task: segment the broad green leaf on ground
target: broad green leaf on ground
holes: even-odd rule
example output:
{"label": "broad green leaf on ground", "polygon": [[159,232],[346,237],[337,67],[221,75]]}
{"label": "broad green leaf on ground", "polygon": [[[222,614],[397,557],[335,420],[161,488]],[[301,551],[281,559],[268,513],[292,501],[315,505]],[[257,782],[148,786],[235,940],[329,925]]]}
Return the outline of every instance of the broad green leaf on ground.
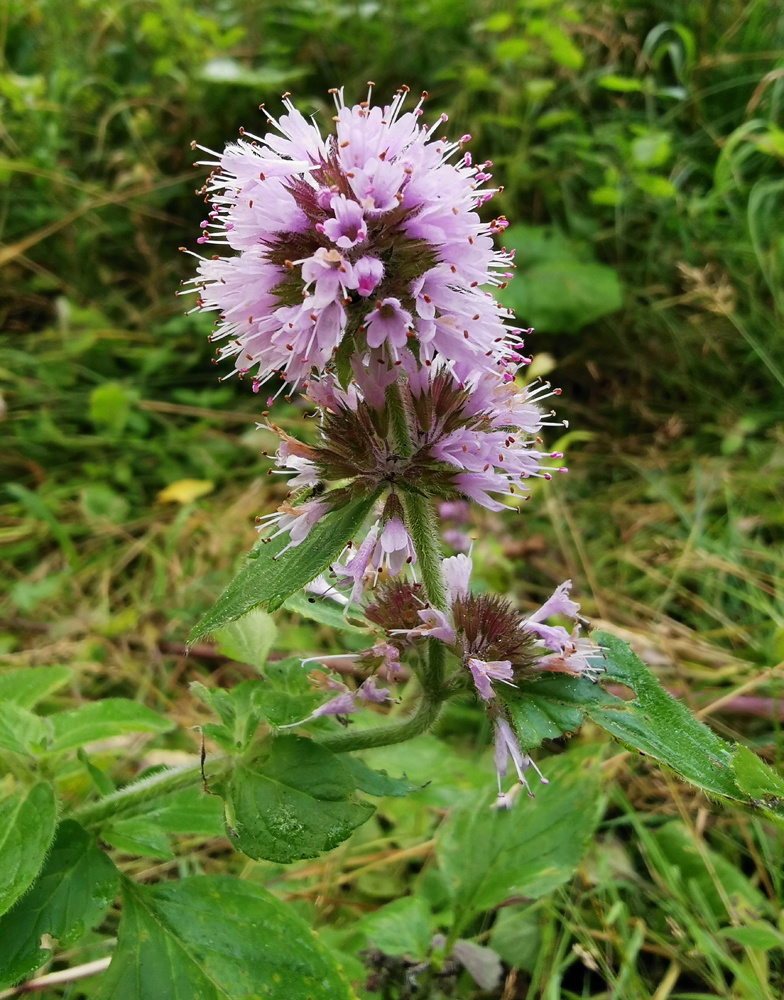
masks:
{"label": "broad green leaf on ground", "polygon": [[268,1000],[352,1000],[353,994],[333,958],[317,940],[309,926],[286,905],[258,885],[227,876],[202,876],[146,886],[123,880],[123,911],[115,953],[99,994],[102,1000],[251,1000],[256,997]]}
{"label": "broad green leaf on ground", "polygon": [[271,616],[257,607],[241,617],[214,632],[219,652],[233,660],[250,665],[261,671],[277,636],[277,627]]}
{"label": "broad green leaf on ground", "polygon": [[603,649],[606,672],[601,680],[620,683],[630,688],[636,696],[633,701],[611,703],[597,701],[584,707],[588,717],[629,747],[655,759],[707,792],[737,801],[747,798],[737,785],[732,767],[732,750],[727,744],[693,716],[685,706],[662,689],[649,669],[632,651],[626,643],[606,632],[596,632],[592,636]]}
{"label": "broad green leaf on ground", "polygon": [[96,847],[93,837],[74,821],[66,820],[59,826],[52,849],[40,874],[30,890],[0,920],[0,938],[2,945],[0,956],[0,986],[7,986],[26,978],[50,958],[50,949],[41,946],[41,935],[46,934],[58,940],[61,951],[98,923],[116,895],[119,880],[117,870],[107,856]]}
{"label": "broad green leaf on ground", "polygon": [[131,732],[163,733],[173,729],[173,724],[142,704],[129,699],[109,698],[101,701],[88,703],[70,711],[56,713],[48,717],[53,731],[52,751],[61,751],[76,748],[92,742]]}
{"label": "broad green leaf on ground", "polygon": [[40,782],[27,789],[18,791],[0,801],[0,914],[5,913],[22,894],[26,892],[38,873],[54,836],[56,821],[56,804],[53,790],[47,782]]}
{"label": "broad green leaf on ground", "polygon": [[[387,770],[395,774],[405,774],[407,778],[421,789],[417,796],[417,805],[439,808],[450,808],[463,801],[473,801],[493,779],[492,770],[482,766],[473,756],[462,756],[454,747],[431,735],[423,735],[413,740],[395,745],[364,751],[361,758],[370,768]],[[409,805],[401,803],[407,810]]]}
{"label": "broad green leaf on ground", "polygon": [[779,818],[784,820],[784,780],[768,766],[748,748],[738,745],[732,757],[732,767],[739,787],[755,804],[759,805]]}
{"label": "broad green leaf on ground", "polygon": [[322,517],[301,544],[280,554],[290,541],[288,533],[284,533],[265,544],[257,544],[242,568],[211,609],[192,630],[189,637],[191,643],[241,617],[253,608],[264,605],[270,613],[280,607],[288,597],[299,591],[332,563],[360,526],[371,509],[377,494],[353,500],[338,510]]}
{"label": "broad green leaf on ground", "polygon": [[0,702],[11,702],[25,709],[31,709],[42,699],[68,682],[72,672],[65,666],[51,666],[49,667],[29,667],[10,670],[0,673]]}
{"label": "broad green leaf on ground", "polygon": [[535,900],[568,880],[579,862],[600,818],[601,806],[597,749],[589,751],[572,751],[546,763],[543,769],[550,782],[548,786],[536,784],[534,800],[518,794],[510,810],[493,809],[496,791],[491,781],[483,794],[454,811],[445,824],[437,846],[438,861],[453,886],[455,925],[458,931],[477,913],[491,908],[513,896]]}
{"label": "broad green leaf on ground", "polygon": [[723,922],[730,920],[716,881],[731,902],[742,899],[752,910],[759,911],[766,909],[765,897],[746,877],[741,870],[722,855],[703,844],[702,848],[713,871],[709,870],[689,831],[683,823],[674,820],[651,832],[652,836],[667,862],[679,868],[685,895],[690,895],[690,884],[696,883],[700,894],[717,919]]}
{"label": "broad green leaf on ground", "polygon": [[132,855],[167,860],[173,857],[166,834],[160,825],[146,816],[141,816],[117,820],[104,826],[101,830],[101,839],[114,848]]}
{"label": "broad green leaf on ground", "polygon": [[0,707],[0,749],[9,750],[16,753],[28,755],[44,748],[51,735],[51,728],[47,720],[40,717],[12,702],[4,702]]}
{"label": "broad green leaf on ground", "polygon": [[596,262],[590,249],[574,243],[554,228],[516,225],[506,231],[504,241],[506,246],[515,249],[517,270],[505,291],[501,293],[502,302],[520,314],[541,333],[574,333],[604,315],[617,311],[622,305],[622,288],[615,269]]}
{"label": "broad green leaf on ground", "polygon": [[310,596],[301,591],[287,598],[283,606],[285,609],[337,630],[367,635],[369,630],[358,626],[354,624],[344,616],[344,609],[333,601],[325,598]]}
{"label": "broad green leaf on ground", "polygon": [[501,908],[497,913],[489,941],[490,947],[510,966],[530,972],[534,971],[541,944],[540,907],[536,906],[513,906]]}
{"label": "broad green leaf on ground", "polygon": [[430,946],[431,934],[428,906],[417,896],[408,896],[391,902],[365,917],[360,922],[356,927],[366,933],[369,940],[377,949],[390,956],[404,956],[417,961],[426,957]]}
{"label": "broad green leaf on ground", "polygon": [[395,797],[402,797],[418,790],[422,787],[409,781],[404,777],[400,779],[395,779],[389,776],[385,770],[377,771],[370,768],[360,759],[349,754],[341,755],[341,760],[351,773],[356,786],[360,790],[368,794],[378,797],[390,796]]}
{"label": "broad green leaf on ground", "polygon": [[349,769],[334,755],[311,740],[293,736],[282,736],[273,741],[271,754],[262,764],[251,766],[238,763],[230,780],[227,797],[229,833],[235,847],[252,858],[284,863],[313,857],[338,845],[373,814],[374,806],[349,801],[356,788]]}

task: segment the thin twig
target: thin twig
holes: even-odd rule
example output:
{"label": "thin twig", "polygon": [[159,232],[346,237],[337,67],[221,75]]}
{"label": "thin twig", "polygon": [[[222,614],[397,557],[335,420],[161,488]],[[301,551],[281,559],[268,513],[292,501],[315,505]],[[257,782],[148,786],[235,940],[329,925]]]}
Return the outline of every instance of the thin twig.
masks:
{"label": "thin twig", "polygon": [[46,990],[54,986],[75,981],[93,976],[106,970],[111,962],[111,955],[92,962],[47,974],[0,993],[0,1000],[20,996],[28,993]]}

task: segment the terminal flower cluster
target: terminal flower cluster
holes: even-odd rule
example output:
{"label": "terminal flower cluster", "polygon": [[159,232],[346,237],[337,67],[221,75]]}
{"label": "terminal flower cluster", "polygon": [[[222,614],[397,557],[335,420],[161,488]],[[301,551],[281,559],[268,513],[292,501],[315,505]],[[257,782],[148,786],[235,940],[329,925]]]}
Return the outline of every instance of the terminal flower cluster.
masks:
{"label": "terminal flower cluster", "polygon": [[505,365],[516,331],[506,325],[513,318],[483,286],[502,284],[510,275],[511,254],[495,248],[492,237],[508,225],[503,217],[485,223],[476,209],[492,197],[490,163],[474,164],[466,146],[469,134],[454,142],[438,135],[446,114],[430,125],[419,123],[425,94],[411,111],[403,111],[409,88],[401,88],[387,106],[371,106],[372,84],[366,101],[347,108],[341,90],[335,90],[335,134],[326,137],[284,96],[285,114],[266,122],[275,129],[259,137],[241,129],[241,138],[202,163],[213,168],[203,191],[210,209],[197,243],[216,247],[218,253],[198,257],[198,274],[187,283],[198,298],[194,309],[218,314],[213,340],[220,343],[218,358],[233,358],[234,373],[251,376],[255,390],[273,374],[285,384],[300,385],[314,369],[322,373],[336,355],[347,358],[374,349],[393,364],[413,340],[419,362],[428,366],[436,356],[447,359],[458,378]]}

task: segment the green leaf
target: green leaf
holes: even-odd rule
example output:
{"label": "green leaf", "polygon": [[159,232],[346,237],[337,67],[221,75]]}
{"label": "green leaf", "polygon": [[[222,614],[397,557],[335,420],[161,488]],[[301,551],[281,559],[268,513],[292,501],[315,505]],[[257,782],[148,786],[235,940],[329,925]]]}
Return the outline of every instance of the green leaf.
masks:
{"label": "green leaf", "polygon": [[214,636],[217,641],[219,652],[233,660],[250,665],[261,671],[266,661],[268,654],[274,643],[277,633],[277,627],[270,615],[259,609],[254,609],[238,619],[215,631]]}
{"label": "green leaf", "polygon": [[530,972],[534,971],[541,944],[540,910],[538,906],[512,906],[499,909],[494,923],[489,944],[508,965]]}
{"label": "green leaf", "polygon": [[622,288],[617,274],[614,269],[605,265],[562,259],[536,265],[524,272],[517,272],[503,295],[503,303],[511,308],[529,324],[544,333],[574,333],[603,316],[618,311],[622,305]]}
{"label": "green leaf", "polygon": [[79,760],[84,766],[92,781],[101,796],[109,795],[115,790],[115,786],[109,776],[94,765],[90,760],[84,749],[80,747],[77,751],[77,756]]}
{"label": "green leaf", "polygon": [[353,624],[345,617],[341,606],[328,599],[316,597],[309,597],[303,592],[299,592],[288,598],[283,605],[285,609],[322,624],[340,631],[367,635],[370,630]]}
{"label": "green leaf", "polygon": [[271,755],[259,767],[237,764],[231,779],[228,792],[229,834],[236,847],[250,857],[284,864],[318,855],[337,846],[373,814],[374,806],[348,801],[356,789],[350,771],[336,756],[311,740],[293,736],[283,736],[273,740]]}
{"label": "green leaf", "polygon": [[394,901],[363,918],[356,928],[364,931],[374,946],[386,955],[395,956],[405,956],[416,961],[422,960],[429,952],[431,936],[428,906],[419,897],[409,896]]}
{"label": "green leaf", "polygon": [[276,690],[284,691],[291,694],[307,694],[310,690],[306,669],[304,669],[300,657],[288,657],[282,660],[268,661],[264,670],[265,677]]}
{"label": "green leaf", "polygon": [[28,976],[50,959],[50,950],[41,946],[41,935],[46,934],[57,939],[61,951],[98,923],[116,895],[119,881],[117,870],[107,856],[95,846],[94,839],[73,820],[65,820],[60,825],[51,851],[39,876],[28,893],[13,906],[0,920],[0,939],[3,943],[0,965],[0,986],[10,985]]}
{"label": "green leaf", "polygon": [[744,946],[766,950],[777,948],[781,949],[784,945],[784,936],[770,924],[763,920],[747,926],[727,928],[721,931],[722,936],[730,939]]}
{"label": "green leaf", "polygon": [[385,770],[377,771],[370,768],[361,760],[347,753],[340,758],[350,772],[357,788],[365,793],[378,797],[401,797],[419,790],[422,786],[414,784],[405,778],[397,779],[391,778]]}
{"label": "green leaf", "polygon": [[49,667],[29,667],[10,670],[0,674],[0,702],[11,702],[25,709],[30,709],[49,694],[66,684],[72,675],[70,670],[63,666],[51,666]]}
{"label": "green leaf", "polygon": [[527,682],[520,682],[514,687],[499,686],[498,693],[507,706],[520,741],[521,747],[525,751],[539,746],[545,738],[554,739],[568,733],[574,733],[582,723],[583,715],[580,705],[593,694],[594,685],[586,679],[545,677]]}
{"label": "green leaf", "polygon": [[125,819],[119,819],[103,827],[101,831],[101,839],[111,846],[128,854],[159,859],[169,859],[173,857],[165,831],[147,815]]}
{"label": "green leaf", "polygon": [[317,692],[311,692],[299,694],[292,694],[269,687],[257,689],[254,695],[254,705],[262,718],[275,727],[279,727],[293,724],[307,718],[317,706],[325,700],[323,695]]}
{"label": "green leaf", "polygon": [[195,787],[179,792],[153,804],[153,807],[143,813],[144,818],[156,824],[165,832],[181,835],[193,835],[207,837],[225,837],[224,812],[223,800],[217,795],[211,795]]}
{"label": "green leaf", "polygon": [[769,767],[748,748],[738,745],[732,757],[731,763],[738,786],[751,799],[780,818],[784,818],[784,780]]}
{"label": "green leaf", "polygon": [[53,838],[56,824],[56,804],[53,790],[47,782],[39,782],[27,790],[21,790],[0,801],[0,914],[5,913],[30,886],[40,869]]}
{"label": "green leaf", "polygon": [[0,749],[8,750],[21,754],[29,755],[35,750],[43,747],[49,738],[51,729],[46,720],[11,702],[4,702],[0,711]]}
{"label": "green leaf", "polygon": [[110,698],[97,702],[88,703],[74,710],[56,713],[49,717],[53,732],[53,740],[50,750],[61,751],[76,748],[92,742],[131,732],[163,733],[172,730],[173,724],[145,706],[132,700],[119,698]]}
{"label": "green leaf", "polygon": [[108,382],[93,389],[90,394],[89,405],[89,419],[99,431],[106,430],[114,434],[121,433],[127,422],[130,412],[132,397],[122,386],[116,383]]}
{"label": "green leaf", "polygon": [[600,87],[617,92],[635,92],[642,90],[642,84],[640,80],[633,78],[612,74],[608,74],[599,78],[596,82]]}
{"label": "green leaf", "polygon": [[355,499],[319,520],[302,543],[280,555],[290,540],[287,532],[264,544],[257,544],[243,567],[212,608],[193,629],[189,637],[191,643],[241,617],[256,606],[265,605],[268,611],[273,611],[280,607],[288,597],[300,590],[323,571],[335,560],[369,513],[379,491],[369,496]]}
{"label": "green leaf", "polygon": [[226,876],[203,876],[145,886],[123,880],[123,913],[116,950],[99,995],[102,1000],[247,1000],[257,997],[272,1000],[353,1000],[353,994],[334,960],[315,937],[309,926],[286,905],[258,885]]}
{"label": "green leaf", "polygon": [[536,899],[567,881],[575,869],[595,829],[601,815],[598,758],[594,747],[592,753],[572,751],[546,763],[542,769],[550,781],[549,786],[537,786],[535,800],[518,795],[510,810],[493,809],[497,790],[489,783],[484,794],[452,813],[442,831],[437,848],[438,861],[453,886],[456,930],[462,929],[476,913],[492,908],[512,896]]}
{"label": "green leaf", "polygon": [[626,643],[606,632],[596,632],[592,636],[603,649],[606,672],[602,680],[621,683],[632,689],[636,696],[635,700],[625,702],[619,699],[614,703],[595,703],[585,708],[587,716],[630,748],[653,758],[709,793],[736,801],[746,799],[734,779],[731,748],[691,714],[687,708],[662,689],[649,669],[632,651]]}

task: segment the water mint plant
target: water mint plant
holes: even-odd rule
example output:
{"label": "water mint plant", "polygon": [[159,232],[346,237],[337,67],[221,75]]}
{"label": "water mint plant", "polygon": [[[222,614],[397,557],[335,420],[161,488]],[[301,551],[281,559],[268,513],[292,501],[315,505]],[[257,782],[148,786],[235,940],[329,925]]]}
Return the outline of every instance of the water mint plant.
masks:
{"label": "water mint plant", "polygon": [[[427,124],[423,97],[413,106],[405,87],[385,106],[372,104],[372,84],[365,101],[348,108],[339,89],[332,131],[304,117],[286,94],[283,113],[262,137],[248,133],[210,158],[196,274],[181,291],[197,296],[193,310],[215,314],[216,362],[266,400],[258,421],[280,441],[269,470],[286,478],[288,495],[277,510],[258,512],[258,540],[227,588],[189,636],[191,642],[213,635],[225,655],[256,669],[256,676],[230,688],[191,685],[212,720],[200,726],[203,754],[180,767],[156,766],[118,789],[92,761],[84,746],[122,734],[172,732],[175,724],[135,702],[118,697],[43,716],[34,706],[71,679],[67,668],[43,667],[5,675],[0,738],[8,790],[0,805],[0,988],[22,981],[48,960],[54,938],[63,945],[110,914],[117,941],[98,995],[104,1000],[271,997],[277,1000],[330,1000],[355,996],[338,958],[291,907],[251,878],[203,875],[167,881],[163,867],[149,870],[150,884],[117,869],[104,845],[137,857],[168,858],[170,832],[221,837],[247,859],[282,867],[332,851],[372,818],[376,799],[422,794],[422,787],[379,766],[380,755],[431,730],[449,702],[468,704],[486,720],[488,781],[448,809],[433,855],[446,901],[437,916],[420,899],[401,898],[358,926],[376,943],[384,918],[399,921],[409,935],[402,953],[393,942],[368,953],[372,988],[402,954],[406,995],[436,996],[464,968],[484,991],[496,989],[501,958],[477,941],[479,915],[516,896],[534,900],[569,880],[596,828],[601,807],[599,749],[583,747],[550,761],[539,754],[541,742],[574,735],[585,719],[717,798],[782,819],[783,782],[749,751],[726,744],[663,689],[626,644],[607,632],[589,632],[567,579],[533,613],[475,585],[470,541],[453,524],[465,525],[472,504],[523,521],[530,482],[567,471],[545,441],[559,421],[549,402],[560,390],[528,378],[523,326],[493,297],[513,263],[501,245],[506,219],[490,216],[490,163],[473,163],[468,137],[444,138],[445,115]],[[273,613],[285,605],[352,637],[352,653],[281,658],[269,652],[275,637]],[[307,407],[301,440],[276,422],[277,397],[297,392]],[[76,770],[90,788],[78,799],[71,793]],[[620,699],[609,685],[623,685],[633,697]],[[408,677],[403,705],[395,684]],[[460,552],[446,556],[445,538]]]}

